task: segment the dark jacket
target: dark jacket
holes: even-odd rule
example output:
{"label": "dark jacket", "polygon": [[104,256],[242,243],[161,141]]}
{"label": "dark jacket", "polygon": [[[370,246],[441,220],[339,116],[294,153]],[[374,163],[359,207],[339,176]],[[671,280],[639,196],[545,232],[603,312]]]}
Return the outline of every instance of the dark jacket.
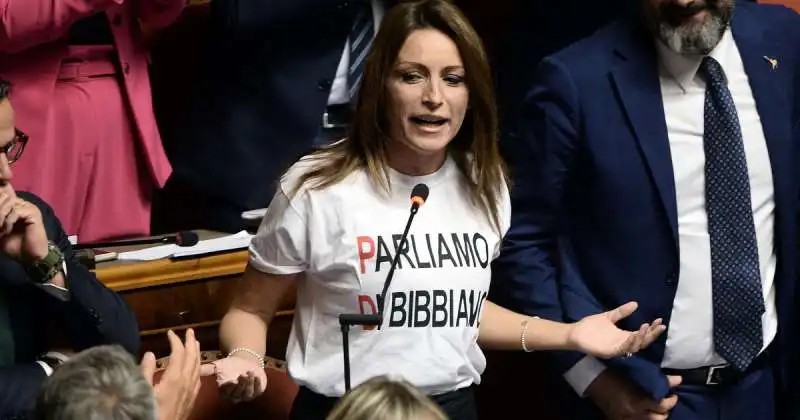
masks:
{"label": "dark jacket", "polygon": [[34,407],[41,384],[46,377],[44,371],[35,361],[37,357],[50,350],[54,344],[48,331],[57,330],[67,340],[66,345],[76,351],[103,344],[119,344],[138,357],[140,343],[136,318],[121,297],[106,287],[85,267],[78,262],[74,255],[67,236],[54,212],[44,201],[30,193],[18,192],[19,197],[36,205],[41,211],[48,238],[61,249],[65,257],[67,272],[66,283],[70,293],[69,300],[63,301],[44,291],[30,280],[21,264],[0,253],[0,293],[6,293],[9,306],[9,316],[16,349],[15,355],[16,365],[0,367],[0,419],[10,419],[25,418]]}
{"label": "dark jacket", "polygon": [[357,1],[333,0],[216,0],[211,3],[211,15],[209,43],[185,114],[180,117],[173,144],[165,145],[174,170],[174,177],[201,193],[244,210],[267,206],[280,176],[296,158],[310,149],[320,128],[333,80],[355,17]]}

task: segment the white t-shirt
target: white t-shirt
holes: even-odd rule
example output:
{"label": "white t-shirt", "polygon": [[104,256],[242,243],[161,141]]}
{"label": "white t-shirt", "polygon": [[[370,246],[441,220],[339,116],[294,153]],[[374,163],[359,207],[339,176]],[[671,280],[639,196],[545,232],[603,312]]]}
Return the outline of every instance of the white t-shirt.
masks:
{"label": "white t-shirt", "polygon": [[[303,273],[298,279],[294,322],[287,349],[288,372],[296,382],[324,395],[339,396],[344,394],[343,350],[338,315],[344,313],[376,313],[380,293],[409,215],[411,190],[418,183],[428,184],[429,198],[417,213],[409,231],[407,251],[401,255],[390,286],[381,329],[356,326],[349,331],[352,387],[376,375],[389,374],[401,375],[428,394],[439,394],[479,383],[486,359],[477,344],[478,323],[490,283],[490,264],[499,252],[501,237],[481,211],[469,203],[467,187],[455,163],[450,159],[434,174],[416,177],[391,172],[392,197],[378,193],[362,170],[339,183],[321,190],[300,189],[290,200],[286,197],[295,187],[298,177],[312,166],[305,158],[294,165],[285,176],[250,247],[250,263],[259,271],[275,274]],[[503,235],[511,222],[508,192],[504,187],[500,212]]]}

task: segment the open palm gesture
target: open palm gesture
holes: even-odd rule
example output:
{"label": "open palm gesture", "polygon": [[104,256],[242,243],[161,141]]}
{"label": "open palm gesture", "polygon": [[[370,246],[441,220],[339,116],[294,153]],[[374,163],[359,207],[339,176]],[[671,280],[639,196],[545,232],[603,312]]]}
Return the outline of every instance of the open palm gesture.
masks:
{"label": "open palm gesture", "polygon": [[630,302],[613,310],[586,317],[575,323],[569,337],[571,347],[586,354],[606,359],[625,355],[629,356],[646,347],[656,339],[665,329],[661,319],[657,319],[651,324],[642,324],[638,331],[627,331],[619,329],[616,325],[618,321],[631,315],[637,308],[638,304],[634,302]]}

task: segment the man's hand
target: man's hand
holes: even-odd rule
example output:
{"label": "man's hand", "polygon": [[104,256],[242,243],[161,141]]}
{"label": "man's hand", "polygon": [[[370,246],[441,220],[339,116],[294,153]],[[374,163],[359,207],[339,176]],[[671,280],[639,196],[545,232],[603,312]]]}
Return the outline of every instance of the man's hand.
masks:
{"label": "man's hand", "polygon": [[[646,395],[632,384],[612,371],[607,369],[593,381],[591,385],[587,388],[586,393],[603,412],[607,420],[660,420],[667,419],[670,411],[677,403],[678,397],[674,394],[660,401],[656,401]],[[670,388],[675,388],[680,384],[681,380],[680,376],[667,376]]]}
{"label": "man's hand", "polygon": [[0,251],[18,261],[29,261],[40,260],[46,257],[48,253],[48,240],[42,219],[42,215],[37,206],[17,197],[13,190],[7,189],[0,193]]}
{"label": "man's hand", "polygon": [[[200,346],[196,339],[192,329],[187,329],[184,346],[176,334],[170,330],[167,334],[170,343],[171,351],[168,364],[160,381],[154,388],[159,420],[186,420],[190,415],[201,386],[200,375]],[[152,386],[156,366],[156,361],[153,353],[147,352],[141,363],[143,374]]]}

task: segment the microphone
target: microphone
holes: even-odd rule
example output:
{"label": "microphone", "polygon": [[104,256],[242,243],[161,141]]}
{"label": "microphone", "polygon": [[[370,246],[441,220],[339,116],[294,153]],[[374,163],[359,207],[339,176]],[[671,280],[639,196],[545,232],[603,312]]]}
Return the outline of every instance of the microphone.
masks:
{"label": "microphone", "polygon": [[112,247],[138,245],[174,244],[183,247],[188,247],[196,245],[199,239],[195,232],[187,231],[183,231],[178,233],[155,238],[147,238],[93,243],[77,244],[72,246],[73,250],[77,250],[93,248]]}
{"label": "microphone", "polygon": [[380,296],[383,301],[379,309],[379,313],[382,319],[387,300],[386,296],[396,267],[399,261],[399,257],[406,244],[408,233],[414,217],[417,213],[420,206],[427,200],[429,193],[429,187],[425,184],[421,183],[414,186],[412,190],[410,199],[412,203],[408,219],[398,247],[398,251],[394,256],[392,261]]}
{"label": "microphone", "polygon": [[429,194],[429,189],[427,185],[420,183],[413,187],[410,198],[411,202],[410,214],[400,241],[398,251],[395,255],[390,266],[380,297],[383,301],[379,308],[379,314],[339,314],[339,320],[342,338],[344,365],[344,371],[345,389],[347,393],[351,388],[350,371],[349,344],[349,332],[350,326],[358,325],[367,326],[377,326],[379,329],[383,319],[383,309],[386,303],[386,294],[392,279],[395,268],[399,261],[399,256],[404,248],[410,227],[415,215],[427,199]]}

